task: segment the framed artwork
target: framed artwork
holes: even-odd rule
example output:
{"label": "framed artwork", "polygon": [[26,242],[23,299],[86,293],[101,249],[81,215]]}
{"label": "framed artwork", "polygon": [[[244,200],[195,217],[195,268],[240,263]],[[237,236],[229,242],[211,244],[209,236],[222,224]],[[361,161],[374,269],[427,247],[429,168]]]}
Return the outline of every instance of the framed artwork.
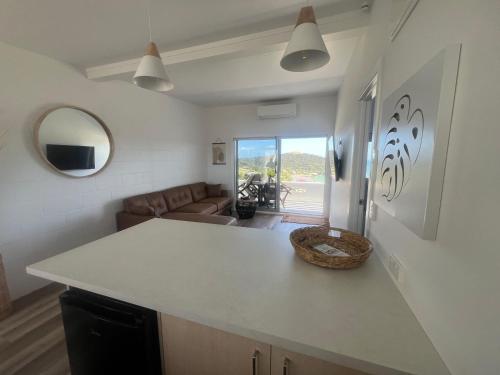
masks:
{"label": "framed artwork", "polygon": [[448,143],[457,76],[460,51],[460,45],[454,45],[440,52],[383,101],[382,114],[377,140],[377,177],[374,193],[374,200],[376,204],[398,220],[423,239],[436,240]]}
{"label": "framed artwork", "polygon": [[215,142],[213,143],[212,144],[212,164],[215,165],[226,165],[226,143],[224,142]]}

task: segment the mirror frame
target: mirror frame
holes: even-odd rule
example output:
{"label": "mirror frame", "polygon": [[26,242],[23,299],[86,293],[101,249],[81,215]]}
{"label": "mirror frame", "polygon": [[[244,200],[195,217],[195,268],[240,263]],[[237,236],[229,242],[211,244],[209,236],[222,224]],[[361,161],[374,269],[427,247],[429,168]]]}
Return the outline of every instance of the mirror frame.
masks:
{"label": "mirror frame", "polygon": [[[34,145],[37,152],[42,159],[52,170],[65,177],[78,179],[91,177],[97,175],[108,167],[114,155],[114,150],[115,150],[113,137],[110,130],[101,118],[100,118],[95,114],[83,108],[70,105],[61,105],[50,109],[43,113],[38,119],[34,128]],[[43,122],[49,114],[57,110],[65,108],[77,110],[87,114],[96,120],[105,132],[108,138],[110,145],[110,151],[108,159],[101,169],[91,174],[84,176],[77,176],[69,175],[61,171],[52,164],[47,158],[39,142],[39,133]]]}

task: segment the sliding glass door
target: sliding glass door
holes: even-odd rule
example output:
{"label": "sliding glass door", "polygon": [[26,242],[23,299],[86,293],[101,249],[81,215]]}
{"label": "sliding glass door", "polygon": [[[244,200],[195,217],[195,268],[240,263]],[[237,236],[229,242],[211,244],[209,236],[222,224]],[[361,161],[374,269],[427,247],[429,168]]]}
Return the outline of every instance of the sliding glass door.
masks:
{"label": "sliding glass door", "polygon": [[309,137],[291,138],[271,137],[269,138],[243,138],[235,139],[235,177],[236,195],[238,199],[256,201],[258,210],[283,212],[310,215],[323,215],[325,211],[325,199],[327,199],[326,160],[327,137]]}
{"label": "sliding glass door", "polygon": [[235,179],[237,198],[240,199],[257,201],[258,209],[263,210],[275,211],[279,209],[278,202],[278,195],[279,187],[277,175],[278,169],[278,143],[277,138],[248,138],[244,139],[235,139],[236,166]]}
{"label": "sliding glass door", "polygon": [[327,137],[309,137],[305,138],[280,138],[280,202],[281,206],[280,211],[285,212],[310,215],[323,215],[325,211],[324,203],[326,194],[325,190],[326,154]]}

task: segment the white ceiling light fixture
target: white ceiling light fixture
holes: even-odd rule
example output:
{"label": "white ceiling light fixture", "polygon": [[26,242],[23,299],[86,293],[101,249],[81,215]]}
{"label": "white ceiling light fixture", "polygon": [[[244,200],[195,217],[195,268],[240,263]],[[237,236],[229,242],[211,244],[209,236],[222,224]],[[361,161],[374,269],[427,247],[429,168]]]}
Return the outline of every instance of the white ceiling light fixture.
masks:
{"label": "white ceiling light fixture", "polygon": [[140,87],[150,90],[161,92],[167,92],[175,87],[168,77],[156,45],[152,40],[151,20],[149,4],[149,0],[147,0],[147,12],[149,36],[149,42],[147,46],[145,55],[142,58],[133,79],[134,84]]}
{"label": "white ceiling light fixture", "polygon": [[305,72],[320,68],[329,62],[330,56],[324,42],[316,22],[314,11],[312,6],[306,6],[301,9],[289,43],[281,60],[280,64],[283,69],[294,72]]}

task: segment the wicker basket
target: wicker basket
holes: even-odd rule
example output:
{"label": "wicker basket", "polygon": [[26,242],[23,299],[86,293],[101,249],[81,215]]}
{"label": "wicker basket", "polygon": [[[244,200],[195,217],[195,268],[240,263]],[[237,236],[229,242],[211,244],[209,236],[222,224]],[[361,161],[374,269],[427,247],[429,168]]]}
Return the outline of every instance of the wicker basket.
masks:
{"label": "wicker basket", "polygon": [[257,206],[257,202],[258,201],[238,199],[236,204],[236,208],[238,215],[239,219],[248,219],[253,218],[256,212]]}
{"label": "wicker basket", "polygon": [[[290,240],[297,254],[303,259],[308,262],[325,268],[342,269],[348,269],[360,266],[370,255],[374,247],[369,240],[362,236],[356,233],[336,228],[322,227],[306,227],[292,231],[290,235]],[[320,244],[326,244],[351,255],[347,257],[327,255],[312,247]],[[335,231],[337,236],[329,235],[329,231]]]}

